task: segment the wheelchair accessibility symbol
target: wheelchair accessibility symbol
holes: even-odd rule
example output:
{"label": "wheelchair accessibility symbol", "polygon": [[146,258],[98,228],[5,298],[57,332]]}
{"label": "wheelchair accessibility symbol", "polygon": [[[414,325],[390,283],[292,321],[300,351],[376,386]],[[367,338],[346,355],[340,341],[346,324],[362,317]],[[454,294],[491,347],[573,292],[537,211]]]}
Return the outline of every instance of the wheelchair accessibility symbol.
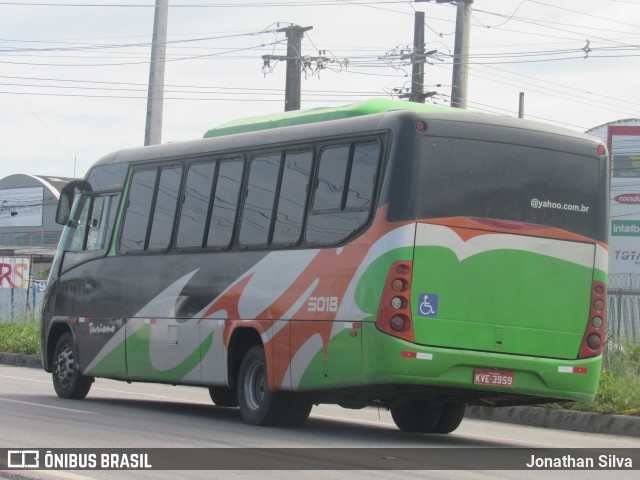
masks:
{"label": "wheelchair accessibility symbol", "polygon": [[418,315],[426,317],[436,317],[438,310],[438,301],[439,299],[437,294],[425,293],[419,295]]}

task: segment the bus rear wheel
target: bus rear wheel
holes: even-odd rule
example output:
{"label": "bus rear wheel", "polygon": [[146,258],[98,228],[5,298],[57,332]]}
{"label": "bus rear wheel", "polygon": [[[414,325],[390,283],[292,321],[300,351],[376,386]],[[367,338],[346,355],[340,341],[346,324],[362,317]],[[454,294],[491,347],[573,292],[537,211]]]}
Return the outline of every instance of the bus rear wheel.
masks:
{"label": "bus rear wheel", "polygon": [[55,391],[59,397],[69,399],[81,399],[85,398],[89,391],[94,380],[93,377],[85,376],[80,373],[77,360],[77,354],[73,338],[70,332],[66,332],[57,341],[54,351],[52,369],[52,378]]}
{"label": "bus rear wheel", "polygon": [[443,414],[443,406],[439,405],[433,405],[423,402],[406,402],[393,407],[390,410],[394,422],[399,429],[406,432],[419,433],[433,433],[437,426]]}
{"label": "bus rear wheel", "polygon": [[444,434],[450,433],[457,429],[463,420],[466,409],[466,404],[449,402],[444,404],[443,407],[442,414],[437,424],[433,429],[433,433]]}
{"label": "bus rear wheel", "polygon": [[287,415],[283,425],[294,427],[302,425],[306,422],[310,414],[313,404],[312,400],[302,393],[286,392],[281,392],[286,394],[289,398],[289,406]]}
{"label": "bus rear wheel", "polygon": [[291,392],[273,392],[269,389],[268,382],[267,367],[264,350],[261,346],[254,346],[247,352],[242,361],[238,376],[238,401],[241,414],[245,422],[253,425],[272,426],[294,426],[302,424],[308,418],[312,405],[311,401],[302,395]]}

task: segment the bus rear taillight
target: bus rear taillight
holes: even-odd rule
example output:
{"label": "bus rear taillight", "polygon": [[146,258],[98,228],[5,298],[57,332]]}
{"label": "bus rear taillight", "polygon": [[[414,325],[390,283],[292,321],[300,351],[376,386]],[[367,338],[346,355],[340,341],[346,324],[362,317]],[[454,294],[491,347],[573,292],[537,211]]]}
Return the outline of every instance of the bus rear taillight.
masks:
{"label": "bus rear taillight", "polygon": [[384,288],[376,322],[378,329],[385,333],[413,342],[414,342],[414,336],[410,303],[410,286],[412,270],[412,262],[406,261],[395,262],[391,267]]}
{"label": "bus rear taillight", "polygon": [[606,287],[604,283],[600,282],[593,282],[592,287],[589,322],[586,329],[579,356],[579,358],[585,358],[595,356],[601,354],[604,347],[604,343],[606,331]]}

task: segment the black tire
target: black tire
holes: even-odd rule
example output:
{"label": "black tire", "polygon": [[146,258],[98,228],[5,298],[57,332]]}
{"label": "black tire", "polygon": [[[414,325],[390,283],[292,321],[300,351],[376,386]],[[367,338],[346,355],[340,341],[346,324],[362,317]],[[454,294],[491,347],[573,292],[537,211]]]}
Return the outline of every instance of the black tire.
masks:
{"label": "black tire", "polygon": [[292,398],[288,392],[272,392],[268,386],[267,366],[264,351],[261,346],[253,346],[245,355],[241,364],[238,376],[238,401],[242,417],[247,424],[269,426],[286,425],[290,406],[292,402]]}
{"label": "black tire", "polygon": [[209,388],[209,393],[212,400],[215,405],[221,407],[238,407],[238,401],[237,392],[227,387],[221,386],[213,386]]}
{"label": "black tire", "polygon": [[312,400],[302,393],[287,392],[287,394],[290,398],[289,400],[290,404],[286,419],[285,420],[284,425],[293,427],[302,425],[307,421],[313,406]]}
{"label": "black tire", "polygon": [[422,402],[407,402],[390,408],[393,420],[399,429],[405,432],[422,433],[432,433],[438,424],[441,418],[443,410],[442,406],[436,405],[432,405]]}
{"label": "black tire", "polygon": [[462,403],[455,403],[451,402],[443,404],[443,411],[440,419],[433,430],[433,433],[444,434],[450,433],[457,429],[464,417],[466,408],[466,404]]}
{"label": "black tire", "polygon": [[80,373],[77,360],[77,352],[71,332],[66,332],[58,340],[54,350],[52,366],[52,376],[54,388],[57,394],[60,398],[71,399],[81,399],[85,398],[89,391],[94,380],[93,377],[85,376]]}

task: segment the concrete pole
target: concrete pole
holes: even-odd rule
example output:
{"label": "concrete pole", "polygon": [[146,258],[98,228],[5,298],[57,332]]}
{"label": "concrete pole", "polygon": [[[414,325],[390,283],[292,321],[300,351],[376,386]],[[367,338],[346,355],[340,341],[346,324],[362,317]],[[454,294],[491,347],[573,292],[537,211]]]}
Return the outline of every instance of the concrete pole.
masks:
{"label": "concrete pole", "polygon": [[524,92],[520,92],[519,95],[519,112],[518,117],[520,118],[524,118],[524,100],[525,94]]}
{"label": "concrete pole", "polygon": [[474,0],[459,0],[457,5],[456,28],[454,51],[454,59],[452,80],[451,103],[452,107],[465,109],[467,105],[468,64],[469,58],[470,29],[471,11],[471,5]]}
{"label": "concrete pole", "polygon": [[152,40],[152,44],[149,79],[147,108],[146,117],[145,139],[144,146],[153,145],[161,143],[163,108],[164,85],[167,33],[168,7],[168,0],[156,0],[154,20],[154,28]]}
{"label": "concrete pole", "polygon": [[425,43],[424,38],[424,12],[416,10],[414,22],[414,40],[412,66],[412,76],[410,102],[425,103],[424,88]]}
{"label": "concrete pole", "polygon": [[277,30],[280,32],[285,32],[287,39],[287,55],[286,78],[285,103],[285,112],[301,109],[301,84],[302,64],[301,43],[305,32],[314,27],[301,27],[293,24],[292,26]]}

